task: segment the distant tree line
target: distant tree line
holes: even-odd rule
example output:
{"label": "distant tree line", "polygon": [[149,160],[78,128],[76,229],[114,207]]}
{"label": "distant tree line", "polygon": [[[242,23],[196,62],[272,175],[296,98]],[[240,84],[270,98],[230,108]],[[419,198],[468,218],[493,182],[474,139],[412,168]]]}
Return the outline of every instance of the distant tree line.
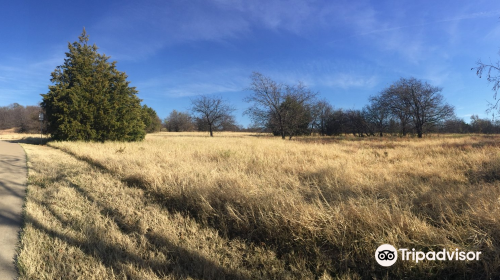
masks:
{"label": "distant tree line", "polygon": [[40,128],[39,113],[41,112],[41,108],[38,106],[23,106],[17,103],[12,104],[7,106],[0,107],[0,130],[9,129],[14,128],[16,132],[23,133],[40,133]]}
{"label": "distant tree line", "polygon": [[[162,127],[171,132],[194,131],[207,131],[213,136],[213,131],[243,131],[266,132],[289,139],[294,136],[315,134],[324,136],[353,135],[358,137],[392,135],[405,136],[409,134],[420,137],[425,133],[482,133],[489,134],[500,133],[500,120],[481,119],[476,115],[471,116],[469,124],[455,116],[451,105],[444,103],[440,88],[432,86],[414,78],[406,79],[402,78],[369,99],[369,104],[359,110],[353,109],[336,109],[325,100],[316,100],[317,94],[306,88],[303,84],[289,85],[280,84],[259,73],[252,73],[251,93],[245,100],[251,105],[245,112],[254,121],[250,127],[244,128],[238,125],[233,114],[234,110],[225,100],[216,96],[200,96],[192,100],[192,107],[190,111],[182,112],[174,110],[162,121],[154,110],[146,105],[141,106],[139,115],[146,133],[161,131]],[[15,128],[17,132],[36,133],[40,132],[40,123],[37,115],[44,110],[39,106],[25,106],[16,103],[0,108],[0,129]],[[44,134],[46,129],[46,121],[43,125]]]}
{"label": "distant tree line", "polygon": [[457,118],[447,120],[441,123],[438,128],[437,131],[441,133],[470,133],[493,134],[500,134],[500,120],[481,119],[476,115],[472,115],[470,119],[470,123],[466,123],[463,119]]}
{"label": "distant tree line", "polygon": [[[440,88],[414,78],[401,78],[369,99],[369,103],[361,109],[336,109],[325,100],[318,100],[316,93],[312,92],[303,84],[290,85],[279,83],[255,71],[251,77],[251,83],[249,89],[252,93],[244,99],[251,105],[244,113],[251,117],[253,124],[246,130],[272,133],[285,139],[300,135],[310,135],[315,134],[325,136],[343,135],[366,136],[381,136],[385,134],[402,136],[413,135],[421,137],[426,133],[500,133],[500,121],[481,119],[476,115],[472,116],[469,124],[455,116],[453,107],[445,102]],[[219,97],[200,96],[192,101],[192,112],[179,112],[175,110],[163,121],[167,131],[240,131],[244,129],[235,123],[232,113],[234,110]]]}
{"label": "distant tree line", "polygon": [[[180,112],[174,109],[163,121],[163,127],[169,132],[205,131],[210,132],[211,131],[210,135],[213,136],[213,132],[218,131],[231,131],[233,132],[244,131],[245,129],[237,124],[235,120],[234,116],[229,113],[224,114],[216,120],[211,121],[211,126],[206,117],[201,117],[201,115],[190,113],[192,112]],[[210,114],[208,119],[211,119]]]}

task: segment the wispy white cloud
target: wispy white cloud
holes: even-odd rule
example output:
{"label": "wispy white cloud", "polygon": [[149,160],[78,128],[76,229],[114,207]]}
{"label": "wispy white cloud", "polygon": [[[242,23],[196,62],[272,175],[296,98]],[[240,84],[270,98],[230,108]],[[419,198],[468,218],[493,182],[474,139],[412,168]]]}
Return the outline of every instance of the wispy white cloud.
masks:
{"label": "wispy white cloud", "polygon": [[346,90],[353,89],[373,89],[380,83],[379,74],[383,74],[387,71],[366,63],[361,63],[350,60],[290,60],[281,64],[263,64],[258,67],[253,68],[249,65],[218,65],[201,63],[187,68],[150,78],[134,85],[142,93],[146,93],[150,96],[182,97],[209,94],[242,93],[249,87],[251,72],[257,71],[280,83],[289,84],[296,84],[300,81],[313,90],[338,89]]}
{"label": "wispy white cloud", "polygon": [[230,67],[202,66],[199,65],[164,75],[157,76],[140,82],[135,85],[139,91],[157,96],[179,97],[194,96],[208,94],[218,94],[232,92],[239,92],[245,89],[248,85],[249,76],[251,72],[240,68]]}
{"label": "wispy white cloud", "polygon": [[[451,80],[453,75],[450,69],[451,67],[450,65],[446,64],[442,63],[444,64],[434,64],[431,66],[425,67],[425,69],[421,75],[418,76],[426,80],[430,83],[435,86],[440,86],[440,87],[446,84]],[[459,80],[454,80],[455,84],[457,83],[461,83],[461,81]],[[456,76],[452,78],[457,78]]]}
{"label": "wispy white cloud", "polygon": [[498,38],[500,38],[500,25],[496,25],[488,32],[484,38],[485,41],[489,43],[493,43],[497,44],[498,42]]}
{"label": "wispy white cloud", "polygon": [[463,21],[485,18],[492,18],[500,16],[500,10],[493,10],[477,12],[470,12],[471,7],[463,8],[459,10],[452,8],[448,9],[444,15],[440,13],[433,14],[431,11],[428,15],[420,14],[423,11],[414,11],[403,6],[398,6],[391,10],[386,10],[382,13],[378,12],[375,6],[368,5],[366,6],[353,6],[352,15],[347,15],[341,18],[351,34],[341,37],[330,43],[333,45],[353,39],[370,42],[379,49],[388,52],[395,52],[412,64],[418,64],[422,61],[434,55],[436,49],[435,34],[431,36],[431,33],[443,30],[445,30],[439,39],[442,49],[442,42],[455,43],[460,39],[463,34]]}
{"label": "wispy white cloud", "polygon": [[113,14],[103,19],[91,28],[97,31],[96,39],[109,49],[113,49],[115,56],[121,59],[143,59],[155,54],[164,47],[186,42],[199,40],[212,41],[219,41],[240,36],[249,30],[249,23],[237,13],[224,13],[212,5],[204,1],[187,2],[183,1],[152,1],[148,5],[138,2],[134,2],[124,5],[116,10]]}
{"label": "wispy white cloud", "polygon": [[[346,17],[343,19],[347,22],[351,22],[351,26],[354,26],[357,31],[357,33],[350,35],[351,37],[369,35],[378,33],[382,33],[417,27],[422,27],[430,25],[435,25],[440,23],[455,22],[459,22],[463,20],[472,19],[491,17],[496,17],[500,16],[500,10],[486,11],[481,12],[465,13],[447,17],[443,19],[430,20],[426,21],[419,21],[418,23],[408,24],[400,24],[399,21],[395,22],[391,22],[377,18],[377,14],[372,8],[364,7],[364,8],[356,12],[360,16],[352,17]],[[404,14],[401,10],[401,14]],[[408,20],[403,21],[407,22]]]}
{"label": "wispy white cloud", "polygon": [[323,76],[318,78],[318,84],[323,85],[328,87],[337,88],[347,89],[358,88],[371,89],[375,87],[378,83],[378,77],[374,76],[355,75],[346,73],[339,73],[334,75],[328,76]]}
{"label": "wispy white cloud", "polygon": [[92,27],[98,34],[96,38],[102,44],[121,51],[120,59],[139,59],[151,56],[163,48],[192,41],[206,41],[225,42],[232,39],[252,36],[257,29],[263,29],[278,32],[284,31],[306,36],[309,31],[319,27],[329,21],[324,19],[331,16],[328,2],[323,3],[298,0],[285,1],[281,0],[235,1],[221,0],[201,1],[203,0],[185,1],[173,0],[175,1],[152,1],[147,6],[140,2],[134,2],[124,5],[116,10],[113,14],[103,19]]}
{"label": "wispy white cloud", "polygon": [[[465,11],[454,14],[450,11],[448,16],[420,17],[412,12],[411,8],[400,5],[382,12],[370,1],[347,1],[325,2],[294,0],[260,0],[252,1],[238,0],[184,1],[174,0],[172,1],[152,1],[147,5],[137,2],[125,4],[108,16],[97,23],[92,28],[98,31],[97,40],[105,46],[105,50],[112,49],[115,59],[140,60],[154,55],[163,48],[194,41],[205,41],[226,42],[255,35],[256,30],[265,29],[280,32],[284,31],[307,37],[310,32],[320,30],[342,34],[333,44],[350,38],[367,37],[378,48],[390,52],[394,51],[416,65],[428,51],[423,30],[429,26],[443,24],[455,25],[464,20],[498,16],[499,11],[469,12]],[[450,37],[456,34],[457,27],[450,29]]]}
{"label": "wispy white cloud", "polygon": [[171,87],[165,88],[165,95],[172,97],[179,97],[194,96],[210,94],[216,94],[232,92],[240,92],[243,88],[237,85],[233,84],[227,84],[223,83],[219,84],[215,83],[206,83],[200,82],[202,83],[196,83],[182,84]]}
{"label": "wispy white cloud", "polygon": [[274,69],[271,73],[272,76],[289,83],[296,83],[298,80],[304,82],[307,86],[316,88],[345,89],[345,90],[366,87],[364,88],[371,89],[379,84],[379,75],[383,75],[387,73],[387,69],[371,62],[345,58],[338,58],[336,59],[321,59],[300,61],[294,60],[292,65],[287,65]]}
{"label": "wispy white cloud", "polygon": [[217,5],[222,8],[229,11],[237,11],[241,13],[250,24],[273,30],[285,30],[299,34],[318,22],[318,15],[329,6],[308,1],[298,0],[278,0],[256,1],[251,1],[241,0],[237,1],[223,0],[213,0]]}

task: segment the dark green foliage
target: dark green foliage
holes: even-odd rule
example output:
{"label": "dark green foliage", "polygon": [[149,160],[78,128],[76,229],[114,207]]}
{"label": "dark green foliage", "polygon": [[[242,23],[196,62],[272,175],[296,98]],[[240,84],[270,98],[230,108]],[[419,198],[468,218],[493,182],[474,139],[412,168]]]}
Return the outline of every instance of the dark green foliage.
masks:
{"label": "dark green foliage", "polygon": [[73,140],[96,141],[114,140],[119,141],[138,141],[144,139],[145,133],[140,100],[136,95],[137,91],[134,87],[130,87],[125,73],[116,70],[116,62],[108,62],[109,57],[98,53],[95,45],[88,45],[88,36],[84,30],[78,41],[68,45],[69,49],[64,64],[57,67],[51,75],[53,86],[49,86],[49,92],[43,95],[41,106],[45,109],[48,123],[48,131],[55,140]]}
{"label": "dark green foliage", "polygon": [[151,108],[146,105],[143,105],[142,110],[142,118],[143,122],[145,125],[145,129],[147,133],[159,132],[161,129],[162,125],[161,120],[158,116],[155,110]]}

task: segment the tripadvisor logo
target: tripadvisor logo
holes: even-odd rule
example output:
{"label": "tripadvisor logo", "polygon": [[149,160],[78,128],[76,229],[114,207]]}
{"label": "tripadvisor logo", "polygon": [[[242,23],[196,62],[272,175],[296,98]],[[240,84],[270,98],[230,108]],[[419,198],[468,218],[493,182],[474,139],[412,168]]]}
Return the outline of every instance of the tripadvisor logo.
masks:
{"label": "tripadvisor logo", "polygon": [[396,262],[398,257],[397,252],[397,251],[392,245],[388,244],[384,244],[380,246],[379,246],[376,251],[375,256],[376,261],[382,266],[387,267],[391,266]]}
{"label": "tripadvisor logo", "polygon": [[475,252],[471,251],[467,252],[463,251],[459,251],[458,248],[453,251],[449,251],[445,249],[436,252],[432,251],[427,252],[427,253],[420,251],[405,249],[401,249],[397,250],[396,248],[389,244],[383,244],[378,247],[375,253],[375,258],[378,264],[382,266],[387,267],[391,266],[397,261],[398,257],[398,250],[402,261],[413,261],[417,263],[424,260],[431,261],[478,261],[480,257],[481,252],[477,251]]}

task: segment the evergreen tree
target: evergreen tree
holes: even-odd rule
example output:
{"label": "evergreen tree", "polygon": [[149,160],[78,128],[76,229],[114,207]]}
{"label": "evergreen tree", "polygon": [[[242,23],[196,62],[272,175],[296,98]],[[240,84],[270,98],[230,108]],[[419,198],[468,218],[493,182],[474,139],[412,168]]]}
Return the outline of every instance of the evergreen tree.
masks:
{"label": "evergreen tree", "polygon": [[88,36],[84,29],[78,41],[68,45],[69,50],[66,54],[66,58],[63,65],[58,66],[52,74],[51,82],[55,85],[49,86],[48,94],[42,94],[43,98],[41,105],[46,112],[48,124],[48,131],[55,140],[73,140],[96,141],[114,140],[119,141],[138,141],[144,139],[145,133],[140,100],[136,95],[138,91],[133,87],[129,87],[126,73],[116,70],[116,62],[109,62],[109,56],[98,54],[96,45],[88,45]]}
{"label": "evergreen tree", "polygon": [[145,125],[145,129],[147,133],[151,133],[160,131],[162,126],[161,120],[158,116],[156,112],[153,108],[146,106],[148,105],[143,105],[142,110],[142,114],[143,122]]}

